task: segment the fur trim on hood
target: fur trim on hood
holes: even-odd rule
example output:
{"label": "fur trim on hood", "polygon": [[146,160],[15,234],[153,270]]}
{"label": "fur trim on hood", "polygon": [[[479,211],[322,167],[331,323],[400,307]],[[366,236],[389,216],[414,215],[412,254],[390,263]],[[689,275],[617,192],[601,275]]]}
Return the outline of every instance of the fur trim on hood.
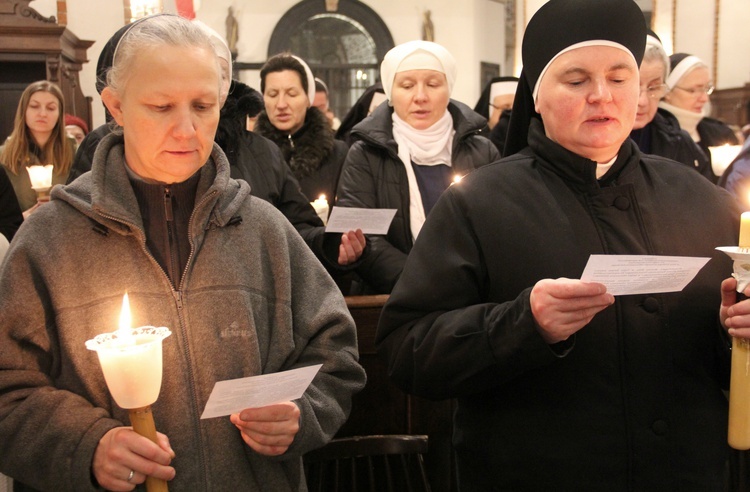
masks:
{"label": "fur trim on hood", "polygon": [[239,140],[242,134],[247,132],[246,125],[246,118],[255,116],[262,110],[264,105],[262,95],[256,90],[237,80],[232,80],[226,101],[220,112],[220,119],[215,138],[220,147],[229,153]]}
{"label": "fur trim on hood", "polygon": [[261,113],[257,121],[255,129],[258,133],[271,140],[279,146],[285,159],[298,180],[313,174],[330,155],[334,146],[334,134],[326,117],[320,110],[311,106],[307,111],[303,127],[293,135],[280,131],[272,125],[265,111]]}

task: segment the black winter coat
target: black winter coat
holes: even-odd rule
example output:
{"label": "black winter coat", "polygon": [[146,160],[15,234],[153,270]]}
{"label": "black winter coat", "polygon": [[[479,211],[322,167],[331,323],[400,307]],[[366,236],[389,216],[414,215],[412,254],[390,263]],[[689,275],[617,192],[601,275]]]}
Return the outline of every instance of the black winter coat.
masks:
{"label": "black winter coat", "polygon": [[0,166],[0,234],[4,235],[8,241],[11,241],[23,221],[23,217],[13,187],[5,169]]}
{"label": "black winter coat", "polygon": [[665,109],[659,108],[652,121],[643,128],[631,132],[631,137],[639,147],[642,152],[668,158],[684,164],[694,169],[712,182],[716,182],[717,177],[714,175],[709,157],[705,153],[693,140],[687,132],[681,128],[677,119],[674,115]]}
{"label": "black winter coat", "polygon": [[[714,247],[737,244],[739,211],[728,193],[681,165],[660,157],[641,154],[634,143],[627,139],[610,171],[597,181],[594,162],[577,156],[546,138],[540,120],[532,120],[527,149],[480,169],[446,191],[431,212],[382,313],[375,340],[393,381],[410,393],[432,398],[457,398],[454,437],[461,491],[722,491],[727,455],[727,399],[722,391],[729,384],[729,341],[719,323],[720,283],[732,273],[731,261]],[[530,290],[541,278],[579,278],[591,254],[696,256],[712,258],[682,292],[620,296],[569,339],[568,351],[552,351],[539,334],[530,307]]]}
{"label": "black winter coat", "polygon": [[[336,204],[345,207],[372,208],[389,208],[397,211],[386,236],[369,235],[370,252],[356,271],[366,283],[365,293],[390,293],[403,268],[406,258],[413,244],[410,222],[408,178],[403,163],[399,158],[397,146],[392,133],[392,118],[393,108],[386,104],[381,104],[370,116],[354,127],[351,135],[357,139],[348,153],[339,184]],[[448,109],[453,119],[455,132],[452,153],[452,167],[456,173],[463,176],[476,168],[499,159],[499,152],[488,139],[476,134],[486,126],[486,120],[461,102],[451,100]]]}

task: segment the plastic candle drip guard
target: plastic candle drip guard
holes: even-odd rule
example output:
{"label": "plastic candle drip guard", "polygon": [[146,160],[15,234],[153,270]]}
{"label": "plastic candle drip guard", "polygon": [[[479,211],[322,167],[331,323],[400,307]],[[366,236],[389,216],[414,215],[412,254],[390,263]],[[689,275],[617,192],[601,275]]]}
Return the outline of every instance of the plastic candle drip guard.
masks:
{"label": "plastic candle drip guard", "polygon": [[86,342],[86,348],[97,352],[104,377],[110,392],[115,401],[121,408],[130,409],[145,407],[155,402],[158,398],[161,385],[163,368],[162,347],[162,340],[172,334],[167,327],[144,326],[130,330],[126,337],[119,331],[102,334]]}

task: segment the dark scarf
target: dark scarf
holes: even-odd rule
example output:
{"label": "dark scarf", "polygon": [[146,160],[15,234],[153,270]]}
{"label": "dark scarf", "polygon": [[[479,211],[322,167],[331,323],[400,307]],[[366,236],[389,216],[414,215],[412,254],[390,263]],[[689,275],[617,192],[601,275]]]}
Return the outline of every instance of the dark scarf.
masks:
{"label": "dark scarf", "polygon": [[315,107],[310,107],[307,111],[304,124],[301,129],[290,137],[288,133],[280,131],[272,125],[265,111],[261,113],[254,129],[261,135],[271,140],[279,146],[286,161],[289,165],[295,177],[300,180],[313,174],[330,155],[334,146],[334,134],[324,114]]}

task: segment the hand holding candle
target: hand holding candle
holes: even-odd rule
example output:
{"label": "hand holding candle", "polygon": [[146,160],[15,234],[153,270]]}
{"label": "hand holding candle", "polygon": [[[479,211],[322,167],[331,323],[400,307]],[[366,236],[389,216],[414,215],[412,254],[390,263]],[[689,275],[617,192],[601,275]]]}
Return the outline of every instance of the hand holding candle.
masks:
{"label": "hand holding candle", "polygon": [[[155,426],[150,405],[157,400],[161,385],[162,375],[162,340],[172,334],[168,328],[148,326],[132,329],[128,297],[125,293],[120,319],[120,329],[114,332],[102,334],[86,342],[86,347],[97,352],[107,386],[117,404],[121,407],[129,410],[130,419],[134,430],[139,434],[158,444]],[[147,477],[146,485],[149,491],[167,491],[167,486],[165,481]]]}

